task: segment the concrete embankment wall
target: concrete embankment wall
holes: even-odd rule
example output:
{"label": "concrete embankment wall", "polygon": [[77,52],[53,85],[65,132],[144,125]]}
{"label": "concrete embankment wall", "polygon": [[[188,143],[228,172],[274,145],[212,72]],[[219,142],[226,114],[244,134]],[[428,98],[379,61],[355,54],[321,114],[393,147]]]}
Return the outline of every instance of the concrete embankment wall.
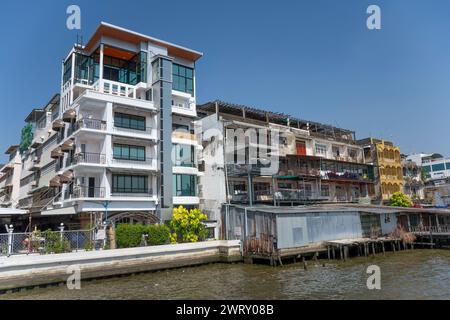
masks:
{"label": "concrete embankment wall", "polygon": [[123,249],[69,253],[49,255],[35,255],[6,257],[0,258],[0,290],[6,290],[62,282],[66,282],[69,275],[68,270],[70,266],[79,266],[81,271],[81,279],[88,279],[172,268],[218,262],[234,262],[241,261],[240,244],[239,240],[224,241],[226,240],[192,243]]}

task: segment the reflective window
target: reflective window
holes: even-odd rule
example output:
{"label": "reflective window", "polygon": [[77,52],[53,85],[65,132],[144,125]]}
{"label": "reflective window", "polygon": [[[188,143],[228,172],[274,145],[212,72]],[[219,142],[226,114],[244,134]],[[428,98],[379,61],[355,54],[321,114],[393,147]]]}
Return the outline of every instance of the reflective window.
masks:
{"label": "reflective window", "polygon": [[172,69],[172,73],[173,89],[175,90],[184,92],[189,93],[192,95],[194,94],[193,83],[193,69],[191,68],[180,65],[174,63]]}
{"label": "reflective window", "polygon": [[174,174],[173,177],[173,190],[174,196],[196,196],[196,179],[197,177],[193,175],[181,174]]}

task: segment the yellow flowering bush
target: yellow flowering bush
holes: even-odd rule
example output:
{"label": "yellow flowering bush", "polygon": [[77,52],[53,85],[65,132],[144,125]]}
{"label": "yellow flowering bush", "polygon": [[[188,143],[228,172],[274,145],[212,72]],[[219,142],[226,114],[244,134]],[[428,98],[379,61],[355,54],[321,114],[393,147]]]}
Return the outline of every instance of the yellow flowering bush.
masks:
{"label": "yellow flowering bush", "polygon": [[200,240],[204,240],[207,235],[207,231],[205,227],[201,222],[207,220],[207,216],[198,209],[191,209],[189,210],[180,205],[178,208],[174,208],[170,225],[173,231],[171,235],[171,243],[184,242],[196,242]]}

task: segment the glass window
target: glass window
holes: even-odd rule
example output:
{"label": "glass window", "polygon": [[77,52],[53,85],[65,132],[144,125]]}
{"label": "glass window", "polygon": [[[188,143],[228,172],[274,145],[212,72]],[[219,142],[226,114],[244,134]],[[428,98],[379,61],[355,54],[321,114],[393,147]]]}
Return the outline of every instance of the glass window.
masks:
{"label": "glass window", "polygon": [[450,170],[450,162],[447,162],[446,165],[446,170]]}
{"label": "glass window", "polygon": [[446,169],[445,168],[444,163],[441,163],[437,164],[433,164],[432,167],[432,171],[434,172],[438,171],[442,171]]}
{"label": "glass window", "polygon": [[63,80],[63,84],[65,84],[69,79],[70,81],[71,76],[72,66],[72,57],[70,57],[64,64]]}
{"label": "glass window", "polygon": [[173,177],[173,186],[174,196],[196,196],[196,179],[197,177],[193,175],[181,174],[174,174]]}
{"label": "glass window", "polygon": [[114,159],[134,160],[135,161],[145,161],[145,147],[143,146],[124,145],[122,144],[114,144],[113,149],[113,155]]}
{"label": "glass window", "polygon": [[136,130],[145,131],[146,129],[146,119],[145,117],[126,114],[116,112],[114,115],[114,124],[116,127],[125,128]]}
{"label": "glass window", "polygon": [[192,68],[187,67],[173,63],[172,68],[172,85],[174,90],[190,93],[192,95],[194,94],[193,85],[193,79],[194,73]]}
{"label": "glass window", "polygon": [[191,145],[173,144],[174,156],[175,163],[174,164],[175,166],[190,167],[195,167],[195,150],[194,146]]}
{"label": "glass window", "polygon": [[315,151],[317,155],[321,155],[325,156],[327,152],[327,146],[322,144],[316,144],[315,147]]}
{"label": "glass window", "polygon": [[148,176],[126,175],[113,175],[113,193],[148,193]]}
{"label": "glass window", "polygon": [[321,185],[321,196],[324,197],[329,197],[330,193],[329,185]]}

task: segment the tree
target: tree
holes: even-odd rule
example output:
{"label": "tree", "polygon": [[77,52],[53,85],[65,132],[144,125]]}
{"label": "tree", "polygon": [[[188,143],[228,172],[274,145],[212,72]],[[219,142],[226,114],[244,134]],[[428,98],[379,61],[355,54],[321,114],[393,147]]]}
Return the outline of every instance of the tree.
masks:
{"label": "tree", "polygon": [[412,201],[409,196],[401,192],[396,192],[391,196],[390,201],[390,206],[403,207],[411,207],[412,205]]}
{"label": "tree", "polygon": [[174,208],[172,218],[170,222],[170,226],[173,232],[171,236],[171,242],[174,243],[181,241],[182,242],[196,242],[205,239],[207,235],[206,227],[202,223],[202,221],[206,220],[207,216],[203,214],[201,210],[197,209],[191,209],[189,210],[180,205],[178,208]]}
{"label": "tree", "polygon": [[21,153],[25,152],[29,147],[31,145],[33,137],[33,127],[31,123],[27,123],[22,129],[21,134],[21,139],[20,148],[19,148]]}

